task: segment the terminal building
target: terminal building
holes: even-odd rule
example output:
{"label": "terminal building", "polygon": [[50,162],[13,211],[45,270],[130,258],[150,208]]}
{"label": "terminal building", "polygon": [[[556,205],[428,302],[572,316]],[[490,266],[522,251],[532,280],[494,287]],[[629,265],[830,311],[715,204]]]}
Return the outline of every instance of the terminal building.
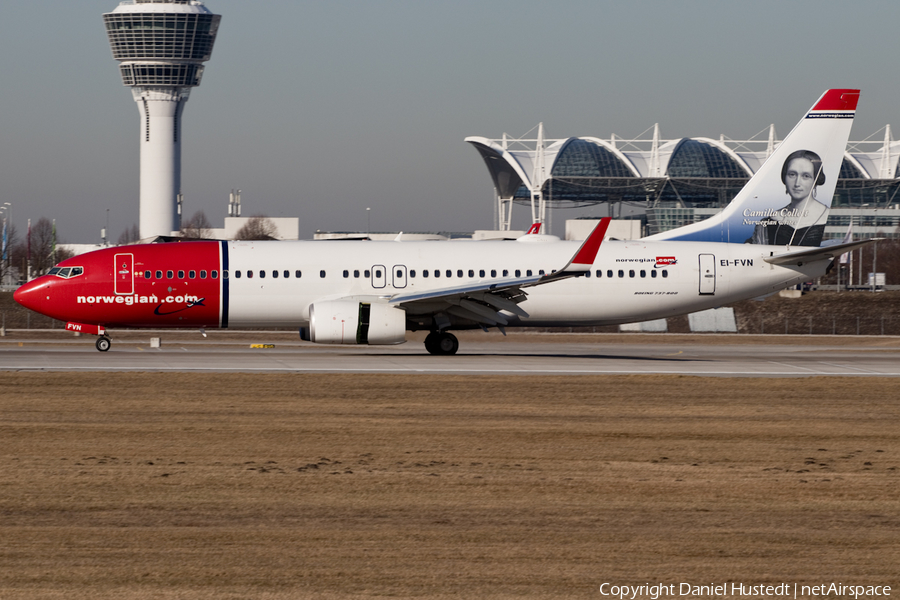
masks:
{"label": "terminal building", "polygon": [[[480,153],[494,182],[497,228],[509,229],[513,205],[530,206],[532,221],[547,223],[553,209],[587,207],[606,204],[609,216],[638,213],[641,235],[650,235],[706,219],[723,209],[778,146],[773,125],[751,140],[714,139],[703,137],[661,140],[658,123],[649,138],[637,139],[582,137],[543,139],[543,124],[539,124],[536,137],[530,139],[469,137],[465,139]],[[842,239],[852,221],[854,238],[884,237],[900,239],[900,142],[893,142],[889,124],[879,141],[848,142],[824,239]]]}

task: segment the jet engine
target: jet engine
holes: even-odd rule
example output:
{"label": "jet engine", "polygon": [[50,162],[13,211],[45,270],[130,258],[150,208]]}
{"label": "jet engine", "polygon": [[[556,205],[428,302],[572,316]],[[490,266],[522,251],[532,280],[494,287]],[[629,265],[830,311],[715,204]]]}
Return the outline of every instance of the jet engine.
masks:
{"label": "jet engine", "polygon": [[404,310],[382,303],[370,303],[346,300],[316,302],[310,308],[310,317],[309,340],[316,343],[335,344],[393,345],[405,342],[406,314]]}

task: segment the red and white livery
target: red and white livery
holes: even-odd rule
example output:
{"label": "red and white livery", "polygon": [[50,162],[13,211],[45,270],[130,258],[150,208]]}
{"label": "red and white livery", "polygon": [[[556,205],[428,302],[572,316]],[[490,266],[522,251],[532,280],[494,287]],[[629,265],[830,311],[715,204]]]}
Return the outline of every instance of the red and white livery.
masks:
{"label": "red and white livery", "polygon": [[[190,241],[109,248],[68,259],[16,291],[15,300],[31,309],[67,323],[67,329],[98,334],[97,349],[109,350],[108,328],[225,328],[296,327],[305,340],[329,344],[398,344],[405,341],[407,331],[427,330],[426,349],[433,354],[455,354],[459,345],[452,329],[608,325],[662,318],[719,306],[773,292],[824,274],[837,256],[866,242],[811,247],[701,241],[604,239],[610,219],[603,219],[585,242],[568,242],[540,234],[537,226],[517,241]],[[847,119],[804,119],[747,185],[735,202],[751,198],[754,212],[764,205],[776,210],[785,204],[784,188],[769,201],[759,200],[789,152],[805,147],[825,157],[841,156],[850,132]],[[846,102],[832,106],[833,90],[814,105],[848,114]],[[835,182],[840,164],[823,160],[824,178]],[[858,90],[840,90],[839,98],[857,94]],[[725,225],[719,220],[711,225],[718,233]],[[728,209],[739,214],[745,209],[735,206]],[[777,168],[764,168],[774,160]]]}

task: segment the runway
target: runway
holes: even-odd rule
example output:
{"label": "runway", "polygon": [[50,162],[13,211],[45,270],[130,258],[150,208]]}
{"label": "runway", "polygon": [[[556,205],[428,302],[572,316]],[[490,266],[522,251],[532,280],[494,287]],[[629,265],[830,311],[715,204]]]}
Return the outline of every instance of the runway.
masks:
{"label": "runway", "polygon": [[[900,377],[900,337],[771,336],[625,335],[583,334],[512,334],[505,338],[497,334],[461,333],[461,347],[458,355],[445,357],[427,355],[418,338],[399,346],[360,347],[352,346],[322,346],[298,341],[294,334],[265,332],[215,332],[205,339],[195,332],[128,332],[114,338],[113,349],[103,354],[95,349],[91,338],[74,338],[62,333],[39,337],[24,332],[12,337],[0,338],[0,371],[46,371],[239,372],[248,373],[299,372],[322,373],[579,375],[586,374],[669,374],[726,377],[800,377],[817,376]],[[150,336],[162,337],[160,348],[150,347]]]}

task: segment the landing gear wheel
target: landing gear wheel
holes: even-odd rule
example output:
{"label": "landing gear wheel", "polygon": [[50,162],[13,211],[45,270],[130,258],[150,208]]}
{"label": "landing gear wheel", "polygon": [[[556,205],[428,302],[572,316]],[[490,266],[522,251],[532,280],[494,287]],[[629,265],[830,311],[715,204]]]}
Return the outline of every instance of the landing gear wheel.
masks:
{"label": "landing gear wheel", "polygon": [[105,352],[109,350],[111,346],[111,342],[110,339],[104,336],[105,337],[99,337],[96,342],[96,347],[98,351]]}
{"label": "landing gear wheel", "polygon": [[430,353],[436,355],[453,355],[458,351],[459,345],[458,339],[452,334],[448,332],[432,332],[426,337],[425,344],[426,350]]}
{"label": "landing gear wheel", "polygon": [[424,346],[428,353],[433,354],[438,354],[437,341],[440,335],[440,332],[430,332],[426,337],[424,341]]}

